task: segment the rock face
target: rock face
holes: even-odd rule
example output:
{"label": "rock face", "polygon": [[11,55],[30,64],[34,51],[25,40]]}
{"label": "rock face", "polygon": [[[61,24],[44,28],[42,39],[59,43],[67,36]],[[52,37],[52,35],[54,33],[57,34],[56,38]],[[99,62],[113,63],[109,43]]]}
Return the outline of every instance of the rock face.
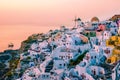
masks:
{"label": "rock face", "polygon": [[19,59],[19,55],[18,51],[20,50],[5,50],[5,51],[0,53],[0,58],[1,56],[0,61],[0,80],[4,80],[5,77],[10,77],[6,80],[11,80],[11,78],[14,74],[13,69],[14,71],[17,67]]}
{"label": "rock face", "polygon": [[[27,38],[27,40],[26,40],[22,42],[21,41],[21,46],[19,50],[20,54],[21,53],[28,51],[28,50],[30,47],[32,43],[41,41],[42,42],[44,40],[48,40],[50,36],[58,33],[58,31],[56,30],[54,31],[50,30],[49,32],[50,34],[49,35],[41,33],[35,34],[32,35]],[[50,31],[51,31],[51,32],[50,33]]]}
{"label": "rock face", "polygon": [[26,40],[21,43],[20,52],[20,53],[25,52],[29,49],[32,43],[37,42],[38,39],[42,37],[41,36],[44,34],[34,34],[30,36],[29,36],[27,40]]}
{"label": "rock face", "polygon": [[30,44],[23,41],[21,44],[21,46],[19,52],[22,53],[26,51],[30,48]]}
{"label": "rock face", "polygon": [[120,18],[120,15],[114,15],[113,17],[108,20],[112,21],[115,21]]}

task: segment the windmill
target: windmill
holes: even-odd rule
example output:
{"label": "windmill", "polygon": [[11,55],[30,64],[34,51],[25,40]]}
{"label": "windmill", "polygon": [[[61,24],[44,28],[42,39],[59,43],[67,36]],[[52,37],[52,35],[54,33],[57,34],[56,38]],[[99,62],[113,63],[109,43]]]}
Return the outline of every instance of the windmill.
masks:
{"label": "windmill", "polygon": [[81,25],[79,24],[84,24],[80,21],[82,20],[78,17],[77,19],[76,17],[76,15],[74,20],[72,20],[76,23],[75,24],[74,28],[78,28],[77,27]]}

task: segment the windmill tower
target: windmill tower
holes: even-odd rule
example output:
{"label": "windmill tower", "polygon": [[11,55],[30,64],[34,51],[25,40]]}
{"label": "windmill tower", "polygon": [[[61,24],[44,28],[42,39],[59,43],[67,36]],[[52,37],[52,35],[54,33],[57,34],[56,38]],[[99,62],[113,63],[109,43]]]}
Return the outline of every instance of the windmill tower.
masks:
{"label": "windmill tower", "polygon": [[77,20],[76,15],[74,21],[75,23],[74,28],[77,28]]}

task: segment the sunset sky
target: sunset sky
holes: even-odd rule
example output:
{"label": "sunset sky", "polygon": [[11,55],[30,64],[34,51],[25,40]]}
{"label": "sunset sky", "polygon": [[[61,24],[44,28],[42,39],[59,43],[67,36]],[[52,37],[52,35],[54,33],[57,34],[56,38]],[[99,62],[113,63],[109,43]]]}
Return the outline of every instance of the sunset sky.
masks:
{"label": "sunset sky", "polygon": [[81,20],[90,20],[92,17],[97,16],[101,19],[101,20],[106,19],[114,15],[115,14],[119,14],[120,12],[120,0],[0,0],[0,24],[5,25],[17,25],[21,24],[45,26],[52,25],[50,26],[58,25],[56,26],[64,24],[69,26],[71,23],[72,19],[74,19],[75,15],[83,19]]}
{"label": "sunset sky", "polygon": [[[120,0],[0,0],[0,40],[0,50],[7,48],[5,47],[9,42],[13,42],[17,45],[20,45],[20,43],[22,40],[26,39],[26,37],[33,33],[42,32],[47,31],[54,28],[53,26],[57,26],[56,27],[63,25],[68,26],[72,26],[74,25],[73,21],[75,17],[75,16],[79,17],[84,21],[90,21],[91,18],[95,16],[97,16],[100,20],[104,20],[108,19],[115,14],[120,14]],[[37,28],[35,27],[36,25],[37,27]],[[45,27],[46,26],[46,28],[42,28]],[[47,27],[49,27],[49,29],[48,29]],[[39,30],[38,28],[39,26]],[[17,42],[18,40],[19,42]]]}

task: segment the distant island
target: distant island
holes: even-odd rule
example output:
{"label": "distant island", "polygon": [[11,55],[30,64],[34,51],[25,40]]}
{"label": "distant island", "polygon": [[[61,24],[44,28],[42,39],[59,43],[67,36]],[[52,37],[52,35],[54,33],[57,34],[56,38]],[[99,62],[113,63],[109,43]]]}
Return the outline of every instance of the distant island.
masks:
{"label": "distant island", "polygon": [[[28,39],[22,42],[21,41],[21,45],[20,49],[14,50],[10,49],[3,52],[0,52],[0,80],[100,80],[98,79],[105,80],[119,80],[120,78],[120,15],[115,15],[109,19],[104,21],[100,21],[98,17],[93,17],[90,22],[84,22],[79,18],[77,18],[73,21],[75,21],[75,25],[71,28],[67,28],[66,26],[61,26],[60,29],[53,30],[49,30],[47,33],[43,33],[33,34],[32,35],[28,37]],[[13,47],[15,45],[10,43],[9,47]]]}

